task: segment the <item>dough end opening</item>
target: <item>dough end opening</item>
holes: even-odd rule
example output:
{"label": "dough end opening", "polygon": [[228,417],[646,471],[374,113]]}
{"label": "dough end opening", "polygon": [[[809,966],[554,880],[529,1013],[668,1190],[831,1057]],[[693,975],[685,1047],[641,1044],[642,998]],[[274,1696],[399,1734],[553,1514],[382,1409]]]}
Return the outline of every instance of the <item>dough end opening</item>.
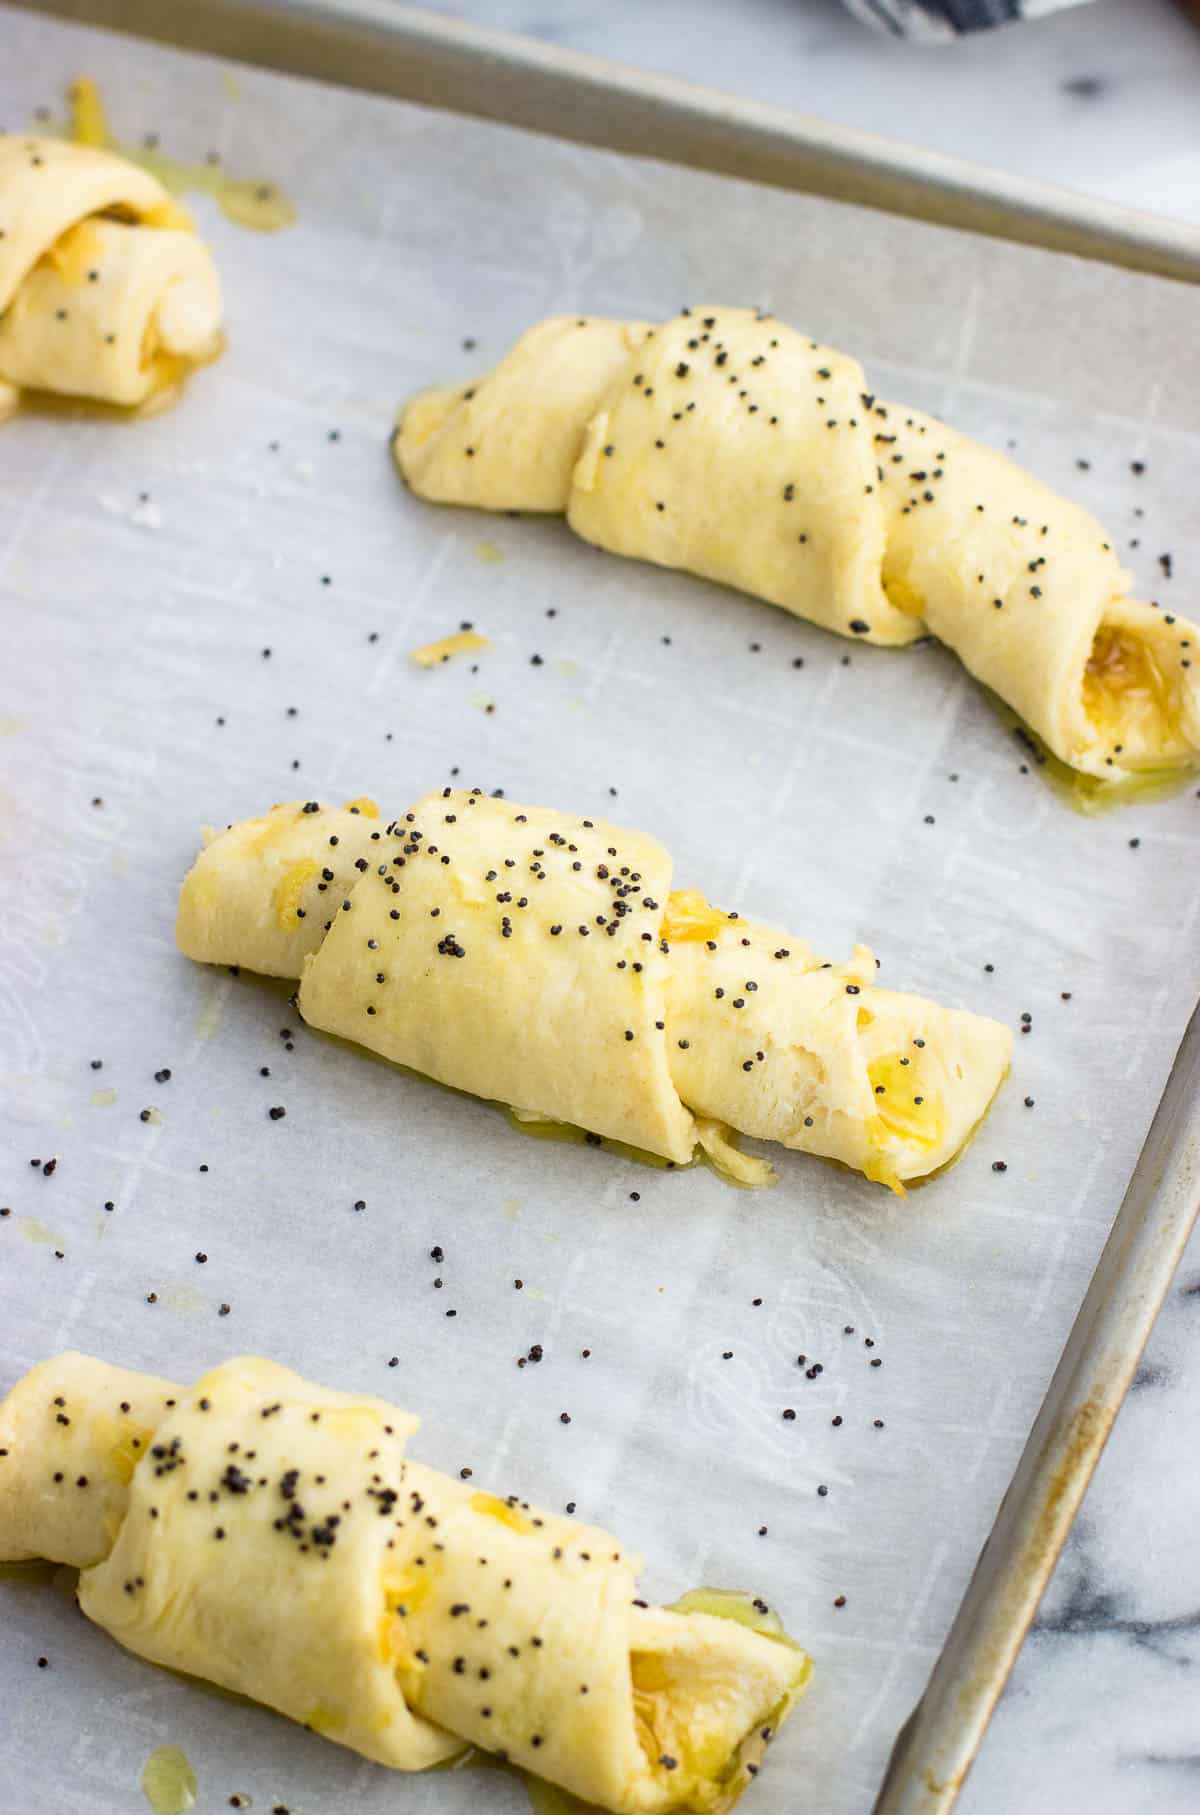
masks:
{"label": "dough end opening", "polygon": [[[1187,626],[1168,616],[1154,614],[1144,626],[1106,619],[1097,629],[1083,673],[1082,698],[1086,717],[1106,746],[1106,764],[1128,771],[1187,765],[1200,760],[1200,746],[1189,723]],[[1177,639],[1171,632],[1182,628],[1186,635]]]}

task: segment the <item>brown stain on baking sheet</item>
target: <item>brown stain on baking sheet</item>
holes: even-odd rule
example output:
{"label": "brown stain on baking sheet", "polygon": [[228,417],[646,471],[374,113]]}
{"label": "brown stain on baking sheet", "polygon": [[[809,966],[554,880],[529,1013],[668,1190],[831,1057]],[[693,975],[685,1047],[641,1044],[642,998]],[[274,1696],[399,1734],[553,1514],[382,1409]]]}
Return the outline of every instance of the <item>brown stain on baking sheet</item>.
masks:
{"label": "brown stain on baking sheet", "polygon": [[1060,1544],[1056,1539],[1056,1527],[1061,1507],[1071,1488],[1077,1484],[1080,1498],[1088,1482],[1078,1479],[1090,1453],[1094,1465],[1115,1421],[1117,1407],[1106,1404],[1098,1395],[1092,1395],[1073,1413],[1069,1422],[1063,1458],[1052,1479],[1030,1541],[1026,1574],[1031,1576],[1044,1557],[1050,1563],[1056,1557]]}
{"label": "brown stain on baking sheet", "polygon": [[[960,1720],[985,1727],[991,1704],[998,1699],[1028,1628],[1096,1463],[1113,1426],[1119,1406],[1107,1403],[1100,1394],[1092,1394],[1071,1414],[1056,1444],[1061,1458],[1038,1498],[1036,1514],[1022,1545],[1016,1567],[1004,1585],[1001,1614],[1006,1607],[1014,1617],[1001,1620],[1004,1635],[992,1643],[975,1669],[957,1687]],[[914,1764],[922,1789],[941,1802],[953,1802],[965,1783],[976,1754],[974,1750],[957,1768],[941,1776],[934,1763]],[[1037,1597],[1027,1608],[1032,1593]]]}
{"label": "brown stain on baking sheet", "polygon": [[937,1779],[930,1768],[926,1767],[922,1773],[922,1781],[925,1788],[933,1795],[940,1796],[950,1793],[957,1795],[965,1779],[969,1766],[965,1766],[945,1780]]}

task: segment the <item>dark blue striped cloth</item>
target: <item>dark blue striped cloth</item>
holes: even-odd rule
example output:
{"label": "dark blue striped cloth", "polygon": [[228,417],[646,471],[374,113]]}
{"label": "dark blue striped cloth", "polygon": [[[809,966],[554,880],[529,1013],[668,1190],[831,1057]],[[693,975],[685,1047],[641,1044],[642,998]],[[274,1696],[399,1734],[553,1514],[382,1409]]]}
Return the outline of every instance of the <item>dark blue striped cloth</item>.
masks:
{"label": "dark blue striped cloth", "polygon": [[928,40],[944,39],[1031,17],[1043,16],[1064,6],[1078,4],[1081,0],[843,0],[849,9],[865,22],[894,36]]}

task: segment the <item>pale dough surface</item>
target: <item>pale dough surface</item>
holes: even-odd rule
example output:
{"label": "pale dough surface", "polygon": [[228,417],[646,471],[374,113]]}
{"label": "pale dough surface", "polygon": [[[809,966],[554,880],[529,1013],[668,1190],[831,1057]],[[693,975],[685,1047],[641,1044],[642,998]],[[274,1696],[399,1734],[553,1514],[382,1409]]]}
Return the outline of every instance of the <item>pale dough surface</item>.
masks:
{"label": "pale dough surface", "polygon": [[839,1161],[891,1186],[935,1172],[959,1152],[985,1114],[1011,1060],[1011,1031],[993,1019],[875,987],[876,961],[864,946],[846,964],[828,965],[785,930],[713,913],[705,938],[672,939],[668,994],[671,1069],[680,1096],[696,1112],[746,1134]]}
{"label": "pale dough surface", "polygon": [[[874,988],[875,961],[864,947],[847,964],[831,967],[791,934],[713,909],[697,892],[672,890],[671,858],[653,839],[604,822],[446,788],[387,825],[301,802],[233,827],[209,843],[182,886],[177,923],[179,947],[195,959],[302,977],[299,1001],[305,1020],[456,1088],[510,1105],[525,1116],[572,1124],[682,1164],[701,1142],[728,1171],[737,1167],[722,1144],[729,1129],[841,1161],[893,1187],[935,1171],[959,1151],[985,1113],[1008,1068],[1012,1035],[994,1020]],[[319,899],[312,895],[333,835],[361,853]],[[319,902],[304,922],[282,925],[301,898]],[[770,1175],[763,1161],[745,1156],[750,1176]]]}
{"label": "pale dough surface", "polygon": [[219,350],[222,315],[221,289],[210,253],[156,178],[112,152],[44,137],[0,134],[0,381],[12,409],[23,390],[44,391],[130,408],[168,397],[190,368]]}
{"label": "pale dough surface", "polygon": [[43,1557],[81,1569],[99,1562],[109,1553],[126,1512],[133,1469],[149,1448],[155,1430],[177,1401],[177,1387],[170,1381],[96,1362],[89,1357],[69,1351],[30,1370],[0,1409],[0,1558],[22,1560]]}
{"label": "pale dough surface", "polygon": [[592,318],[550,318],[528,331],[493,372],[474,384],[425,391],[406,406],[394,439],[394,454],[406,479],[418,493],[438,501],[493,510],[563,512],[579,450],[580,422],[586,422],[649,332],[649,324]]}
{"label": "pale dough surface", "polygon": [[[1194,624],[1129,596],[1130,581],[1099,522],[1001,455],[916,410],[878,400],[857,362],[758,312],[715,305],[695,307],[652,330],[631,322],[639,340],[620,362],[613,322],[602,361],[554,321],[529,331],[493,374],[466,388],[473,398],[488,399],[489,432],[474,438],[451,391],[417,397],[402,418],[394,446],[399,469],[418,496],[491,508],[560,510],[578,535],[610,552],[689,571],[757,596],[848,637],[897,646],[931,633],[955,650],[969,670],[1018,712],[1063,763],[1106,781],[1194,763],[1200,755],[1200,633]],[[506,442],[516,423],[525,437],[545,429],[554,459],[536,475],[529,454],[514,462]],[[434,419],[443,425],[432,460],[422,437]],[[564,484],[572,434],[578,458]]]}
{"label": "pale dough surface", "polygon": [[193,866],[180,897],[176,933],[180,949],[207,962],[240,965],[263,975],[299,979],[305,959],[319,948],[333,914],[384,839],[375,802],[366,800],[339,809],[306,801],[275,805],[267,814],[211,834]]}
{"label": "pale dough surface", "polygon": [[567,503],[568,524],[584,539],[610,551],[694,572],[770,601],[830,629],[882,643],[903,645],[921,634],[921,624],[889,603],[881,583],[885,536],[865,401],[866,377],[857,362],[769,318],[744,310],[701,309],[659,327],[620,376],[587,426]]}
{"label": "pale dough surface", "polygon": [[401,821],[378,868],[357,885],[303,974],[299,1008],[310,1024],[359,1042],[458,1089],[616,1138],[679,1162],[690,1159],[695,1142],[694,1128],[671,1083],[664,1028],[665,955],[660,948],[660,922],[671,885],[671,859],[654,840],[608,824],[459,791],[426,796]]}
{"label": "pale dough surface", "polygon": [[808,1681],[809,1659],[791,1642],[708,1613],[634,1606],[638,1561],[605,1531],[473,1488],[406,1458],[416,1419],[376,1398],[326,1390],[269,1361],[245,1357],[218,1365],[189,1389],[70,1353],[35,1367],[0,1404],[0,1558],[47,1557],[81,1566],[81,1609],[139,1656],[252,1697],[381,1764],[420,1771],[478,1744],[612,1811],[715,1811],[729,1806],[765,1749],[763,1724],[776,1731]]}
{"label": "pale dough surface", "polygon": [[[1189,653],[1200,647],[1197,627],[1127,596],[1133,577],[1123,569],[1103,528],[1087,510],[1060,496],[1006,457],[915,411],[889,404],[876,411],[880,462],[888,519],[884,582],[973,673],[1018,712],[1064,762],[1095,775],[1185,761],[1200,749],[1200,693],[1190,676]],[[1144,681],[1112,697],[1110,714],[1090,714],[1085,703],[1085,678],[1099,635],[1126,630],[1154,666],[1163,712],[1146,712]]]}

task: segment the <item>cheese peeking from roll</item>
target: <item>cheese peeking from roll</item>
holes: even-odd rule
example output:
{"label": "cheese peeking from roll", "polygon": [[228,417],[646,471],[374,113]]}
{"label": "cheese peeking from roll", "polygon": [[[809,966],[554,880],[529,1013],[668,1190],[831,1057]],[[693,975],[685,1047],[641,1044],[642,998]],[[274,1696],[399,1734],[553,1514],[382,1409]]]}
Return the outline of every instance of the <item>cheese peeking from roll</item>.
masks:
{"label": "cheese peeking from roll", "polygon": [[516,509],[534,512],[563,512],[579,450],[580,423],[587,421],[651,330],[647,323],[564,317],[546,320],[523,335],[497,369],[479,383],[424,392],[408,404],[393,446],[405,479],[420,495],[442,502],[493,510]]}
{"label": "cheese peeking from roll", "polygon": [[408,1458],[405,1448],[419,1421],[379,1399],[324,1389],[271,1362],[251,1357],[224,1362],[187,1388],[70,1352],[35,1366],[0,1405],[0,1560],[42,1557],[80,1567],[79,1602],[85,1614],[136,1655],[250,1697],[387,1767],[417,1772],[481,1747],[617,1815],[719,1814],[737,1800],[808,1681],[811,1662],[768,1615],[754,1628],[710,1612],[647,1606],[635,1598],[639,1561],[605,1531],[476,1489]]}
{"label": "cheese peeking from roll", "polygon": [[[858,362],[758,312],[715,306],[694,308],[663,324],[553,321],[529,331],[494,372],[468,386],[418,396],[404,410],[394,440],[395,461],[414,493],[434,501],[565,513],[573,531],[603,549],[721,581],[848,637],[899,646],[930,632],[956,651],[968,669],[1017,711],[1058,758],[1086,775],[1110,782],[1200,761],[1200,633],[1195,624],[1129,597],[1130,581],[1099,522],[1005,458],[922,413],[875,397]],[[543,434],[554,457],[539,467],[529,449]],[[621,328],[633,337],[621,359]]]}
{"label": "cheese peeking from roll", "polygon": [[222,298],[213,259],[188,218],[154,176],[110,151],[45,137],[0,134],[0,389],[4,414],[18,407],[22,391],[53,393],[131,409],[159,407],[172,399],[192,367],[215,356],[221,342]]}
{"label": "cheese peeking from roll", "polygon": [[655,840],[599,820],[516,804],[472,791],[444,789],[390,822],[313,802],[284,804],[211,838],[182,886],[177,919],[177,944],[191,958],[301,978],[298,1003],[307,1022],[465,1092],[509,1105],[524,1119],[566,1123],[683,1165],[702,1145],[722,1168],[748,1181],[772,1176],[764,1161],[732,1152],[730,1130],[837,1160],[897,1189],[946,1165],[969,1139],[1003,1080],[1012,1050],[1009,1030],[991,1019],[876,988],[874,957],[861,946],[847,964],[831,966],[790,934],[713,909],[697,891],[674,889],[670,855]]}

